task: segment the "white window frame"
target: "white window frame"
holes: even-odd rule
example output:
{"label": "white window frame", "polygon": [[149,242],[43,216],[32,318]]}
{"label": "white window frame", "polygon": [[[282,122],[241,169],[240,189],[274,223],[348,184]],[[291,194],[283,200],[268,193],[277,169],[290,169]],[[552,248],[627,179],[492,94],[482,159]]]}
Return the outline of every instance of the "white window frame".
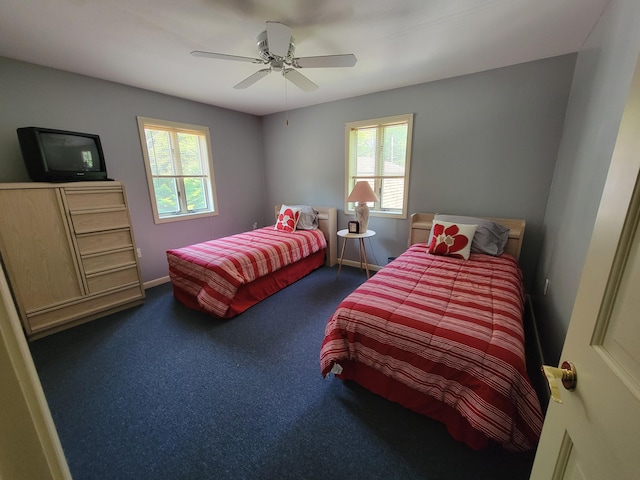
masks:
{"label": "white window frame", "polygon": [[[344,209],[346,214],[354,214],[354,203],[345,201],[355,184],[356,163],[355,146],[356,139],[355,130],[366,128],[378,128],[377,139],[382,140],[380,132],[383,127],[406,122],[407,128],[403,198],[402,211],[386,211],[380,208],[379,202],[370,207],[370,216],[407,219],[411,152],[413,121],[413,113],[372,119],[345,123],[345,157],[346,161],[345,176],[345,197]],[[376,150],[376,175],[370,177],[377,186],[373,189],[380,198],[381,179],[385,176],[379,175],[381,146],[378,142]]]}
{"label": "white window frame", "polygon": [[[150,197],[155,223],[158,224],[218,215],[218,205],[216,192],[210,134],[209,127],[138,116],[137,120],[145,167]],[[200,176],[208,181],[204,182],[206,189],[205,193],[209,207],[205,210],[191,212],[187,210],[184,201],[183,178],[193,177],[192,175],[186,176],[181,175],[181,164],[178,157],[176,165],[176,174],[171,176],[176,179],[176,183],[181,209],[180,213],[166,214],[159,214],[155,191],[154,180],[157,176],[153,176],[146,138],[145,128],[163,130],[168,131],[173,139],[179,133],[186,133],[201,136],[201,154],[206,152],[207,160],[201,159],[204,173]]]}

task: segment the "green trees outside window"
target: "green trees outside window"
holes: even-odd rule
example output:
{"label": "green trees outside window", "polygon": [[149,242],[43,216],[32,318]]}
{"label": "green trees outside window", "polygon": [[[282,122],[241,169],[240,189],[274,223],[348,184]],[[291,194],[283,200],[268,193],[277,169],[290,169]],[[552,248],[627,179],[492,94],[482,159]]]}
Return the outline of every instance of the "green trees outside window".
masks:
{"label": "green trees outside window", "polygon": [[156,223],[204,214],[216,214],[216,207],[214,181],[208,128],[150,119],[139,117],[138,121],[145,160],[156,218]]}

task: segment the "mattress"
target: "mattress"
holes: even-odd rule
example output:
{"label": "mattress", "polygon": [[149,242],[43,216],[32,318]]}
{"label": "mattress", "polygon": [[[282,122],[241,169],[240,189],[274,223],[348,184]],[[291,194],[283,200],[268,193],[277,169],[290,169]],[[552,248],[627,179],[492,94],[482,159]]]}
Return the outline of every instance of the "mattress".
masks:
{"label": "mattress", "polygon": [[539,401],[526,371],[523,321],[524,295],[520,270],[515,258],[507,254],[498,257],[473,253],[468,260],[428,254],[424,242],[414,245],[353,292],[340,304],[328,322],[320,354],[321,373],[325,376],[332,373],[345,380],[353,380],[377,394],[445,423],[452,436],[478,450],[494,442],[510,450],[524,451],[534,448],[539,438],[543,420]]}
{"label": "mattress", "polygon": [[[228,317],[229,306],[241,288],[281,270],[291,270],[290,266],[306,258],[321,256],[327,245],[324,235],[320,230],[297,230],[293,232],[284,232],[276,230],[271,226],[167,251],[170,278],[175,290],[191,300],[201,310],[218,317]],[[323,264],[315,261],[315,268]]]}

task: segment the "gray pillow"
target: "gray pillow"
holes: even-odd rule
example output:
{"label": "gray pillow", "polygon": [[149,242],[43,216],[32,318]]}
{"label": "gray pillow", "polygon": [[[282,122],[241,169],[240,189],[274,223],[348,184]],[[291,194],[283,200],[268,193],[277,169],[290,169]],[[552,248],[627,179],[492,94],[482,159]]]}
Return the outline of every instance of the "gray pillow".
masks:
{"label": "gray pillow", "polygon": [[478,225],[472,242],[471,253],[483,253],[495,256],[498,256],[502,254],[507,243],[509,235],[509,228],[489,220],[480,218],[454,215],[436,214],[434,220],[463,224],[473,224]]}
{"label": "gray pillow", "polygon": [[296,229],[303,230],[313,230],[318,228],[318,212],[310,206],[304,205],[295,205],[294,207],[300,208],[300,216],[296,225]]}

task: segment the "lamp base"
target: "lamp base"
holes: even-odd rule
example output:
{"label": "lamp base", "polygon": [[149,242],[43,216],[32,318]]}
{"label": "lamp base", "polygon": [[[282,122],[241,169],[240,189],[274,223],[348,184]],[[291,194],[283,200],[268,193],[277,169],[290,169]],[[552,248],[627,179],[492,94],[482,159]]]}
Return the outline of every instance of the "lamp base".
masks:
{"label": "lamp base", "polygon": [[359,233],[366,233],[368,228],[369,214],[369,206],[365,203],[357,203],[354,208],[356,221],[359,223]]}

